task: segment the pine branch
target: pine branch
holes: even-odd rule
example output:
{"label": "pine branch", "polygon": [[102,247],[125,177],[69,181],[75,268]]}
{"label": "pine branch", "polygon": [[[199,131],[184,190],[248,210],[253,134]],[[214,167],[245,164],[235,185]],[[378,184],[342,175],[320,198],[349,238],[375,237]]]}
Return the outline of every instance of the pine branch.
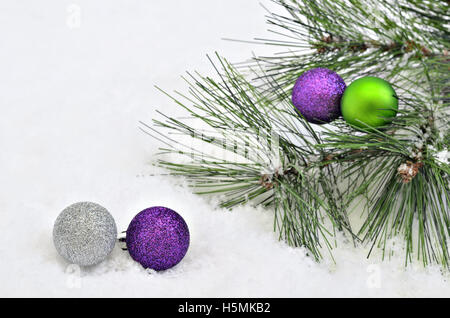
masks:
{"label": "pine branch", "polygon": [[[306,70],[318,67],[326,67],[339,73],[347,82],[363,76],[376,75],[398,84],[400,90],[405,87],[402,83],[405,69],[411,71],[419,67],[422,61],[437,56],[441,56],[449,46],[449,7],[447,1],[437,1],[429,2],[405,0],[394,1],[325,1],[272,0],[277,4],[286,8],[287,16],[269,13],[268,24],[272,27],[271,31],[279,39],[257,39],[258,42],[273,46],[278,46],[285,50],[273,56],[261,56],[254,59],[256,63],[263,63],[265,72],[262,76],[272,76],[288,94],[295,80]],[[269,91],[271,98],[282,98],[274,91]]]}
{"label": "pine branch", "polygon": [[324,143],[318,146],[338,154],[332,157],[330,162],[345,166],[345,173],[340,177],[345,178],[363,173],[364,178],[355,178],[355,186],[349,194],[347,201],[349,205],[359,196],[364,195],[368,200],[367,207],[367,217],[358,234],[365,241],[370,242],[383,250],[383,255],[390,255],[389,241],[400,235],[405,239],[406,265],[415,257],[425,264],[438,263],[450,267],[450,257],[448,247],[450,225],[449,220],[450,208],[450,169],[448,157],[443,160],[436,153],[443,152],[448,153],[449,144],[445,136],[448,135],[450,106],[444,93],[448,82],[448,73],[441,68],[442,57],[425,64],[423,69],[428,81],[428,91],[437,93],[421,99],[417,95],[412,99],[400,100],[402,111],[389,126],[376,130],[369,129],[362,134],[355,130],[342,134],[331,128],[327,131]]}
{"label": "pine branch", "polygon": [[[143,124],[142,129],[163,143],[159,165],[168,169],[171,174],[185,177],[197,193],[219,196],[221,206],[229,208],[249,202],[275,208],[274,226],[280,237],[292,246],[304,246],[317,261],[322,258],[324,248],[332,250],[336,231],[342,231],[355,240],[361,240],[382,249],[385,257],[392,255],[390,241],[401,235],[405,241],[406,265],[416,258],[425,264],[438,263],[450,268],[449,241],[450,173],[449,159],[450,137],[450,89],[448,49],[449,45],[449,1],[396,0],[392,1],[316,1],[274,0],[288,11],[288,16],[270,14],[269,23],[278,30],[273,33],[283,36],[284,40],[260,40],[266,44],[289,48],[288,52],[272,57],[255,57],[250,69],[253,80],[249,81],[223,58],[218,57],[218,67],[213,63],[218,79],[188,73],[186,80],[189,90],[188,94],[167,95],[188,113],[190,119],[180,119],[162,114],[162,120],[154,120],[154,127]],[[308,123],[290,103],[290,91],[297,77],[306,70],[315,67],[327,67],[336,71],[348,81],[366,75],[374,75],[390,80],[399,96],[400,113],[385,127],[356,128],[341,120],[319,127]],[[365,221],[355,236],[348,215],[359,200],[365,201]]]}
{"label": "pine branch", "polygon": [[[340,196],[329,181],[337,178],[334,171],[328,167],[318,164],[314,159],[325,157],[321,149],[316,148],[316,144],[321,142],[320,138],[309,124],[299,116],[290,103],[281,103],[276,106],[243,77],[225,60],[217,56],[221,70],[212,62],[220,81],[197,74],[190,74],[186,80],[189,86],[189,95],[177,93],[178,97],[167,95],[188,112],[191,119],[189,122],[161,114],[165,120],[154,120],[154,127],[143,124],[143,130],[166,144],[161,150],[164,155],[181,155],[189,159],[185,163],[181,158],[165,160],[160,158],[158,164],[166,169],[173,175],[186,177],[197,194],[221,195],[220,206],[228,208],[249,202],[262,205],[275,207],[275,228],[283,239],[291,245],[306,247],[314,258],[318,260],[322,257],[322,247],[332,248],[332,240],[335,230],[350,232],[349,222],[339,203]],[[200,142],[194,146],[180,142],[184,137]],[[218,156],[213,154],[218,151],[223,152]],[[176,134],[176,139],[169,136]],[[204,129],[196,128],[204,125]],[[329,225],[325,225],[325,219]]]}

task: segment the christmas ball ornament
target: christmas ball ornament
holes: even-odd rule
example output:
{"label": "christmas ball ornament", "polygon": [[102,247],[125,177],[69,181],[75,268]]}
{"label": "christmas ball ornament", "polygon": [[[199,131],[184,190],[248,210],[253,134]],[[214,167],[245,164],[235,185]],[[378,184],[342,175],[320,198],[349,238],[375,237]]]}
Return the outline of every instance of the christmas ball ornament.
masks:
{"label": "christmas ball ornament", "polygon": [[176,212],[170,209],[163,207],[152,207],[141,212],[132,220],[126,232],[126,242],[127,248],[132,258],[144,267],[160,271],[168,269],[178,264],[184,257],[188,249],[190,240],[189,229],[183,218]]}
{"label": "christmas ball ornament", "polygon": [[335,72],[324,68],[315,68],[303,73],[298,79],[293,89],[292,97],[292,101],[294,105],[307,121],[316,124],[321,124],[328,123],[338,118],[341,114],[340,104],[342,96],[346,88],[344,80]]}
{"label": "christmas ball ornament", "polygon": [[103,207],[97,204],[89,202],[82,202],[71,205],[62,211],[56,220],[53,231],[53,238],[54,244],[59,254],[64,258],[71,263],[83,266],[88,266],[95,265],[103,261],[110,254],[114,247],[117,239],[117,230],[115,222],[110,213]]}
{"label": "christmas ball ornament", "polygon": [[353,82],[346,90],[342,98],[341,107],[342,114],[346,122],[357,127],[368,129],[384,126],[390,122],[392,118],[396,116],[398,109],[398,98],[394,89],[388,82],[380,78],[374,77],[363,77]]}

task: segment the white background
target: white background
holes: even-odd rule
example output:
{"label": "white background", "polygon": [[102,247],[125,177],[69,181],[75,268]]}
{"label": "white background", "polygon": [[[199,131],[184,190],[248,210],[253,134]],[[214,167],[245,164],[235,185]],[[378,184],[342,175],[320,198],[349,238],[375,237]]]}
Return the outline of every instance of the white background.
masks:
{"label": "white background", "polygon": [[[279,242],[272,230],[272,212],[248,207],[237,208],[233,212],[217,209],[203,198],[195,196],[178,179],[151,176],[158,144],[138,130],[138,121],[151,122],[157,108],[175,116],[179,109],[152,86],[157,85],[167,90],[184,90],[186,86],[180,77],[186,70],[198,70],[205,74],[213,74],[205,55],[218,51],[232,62],[248,60],[252,52],[271,53],[268,47],[223,41],[223,37],[248,40],[258,36],[267,37],[264,12],[257,0],[151,0],[126,0],[78,1],[74,7],[67,1],[4,1],[0,2],[0,234],[0,296],[41,296],[88,297],[92,296],[183,297],[250,296],[254,297],[349,296],[450,296],[450,286],[437,267],[424,269],[419,265],[403,269],[403,254],[383,264],[377,254],[367,261],[367,248],[355,248],[341,239],[335,254],[336,264],[328,258],[319,264],[306,257],[303,249],[292,249]],[[185,259],[176,267],[164,273],[148,274],[118,248],[107,261],[94,268],[75,271],[57,255],[52,242],[52,226],[59,212],[68,205],[80,201],[95,201],[111,211],[120,230],[125,230],[132,217],[144,208],[156,205],[168,206],[183,215],[191,229],[191,246]],[[80,8],[80,22],[70,17]]]}

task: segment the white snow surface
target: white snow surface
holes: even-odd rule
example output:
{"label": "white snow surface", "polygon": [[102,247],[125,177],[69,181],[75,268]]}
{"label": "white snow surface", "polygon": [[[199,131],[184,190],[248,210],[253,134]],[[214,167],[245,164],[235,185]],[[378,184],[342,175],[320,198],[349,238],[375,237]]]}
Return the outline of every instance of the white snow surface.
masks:
{"label": "white snow surface", "polygon": [[[342,238],[334,252],[335,263],[328,256],[319,265],[307,257],[304,250],[291,248],[279,241],[273,231],[273,211],[249,207],[236,208],[233,212],[215,208],[214,204],[193,194],[179,179],[163,176],[152,176],[155,172],[151,165],[159,144],[138,129],[140,120],[148,122],[156,116],[156,108],[175,116],[179,110],[171,101],[156,90],[154,84],[171,91],[187,88],[180,76],[187,70],[198,70],[208,75],[213,73],[205,56],[217,50],[233,62],[245,61],[253,52],[271,54],[273,49],[262,46],[223,41],[223,37],[248,40],[258,36],[266,36],[265,11],[257,0],[170,0],[125,0],[33,1],[18,0],[0,2],[0,146],[0,202],[2,243],[0,247],[0,297],[59,297],[315,297],[330,296],[381,297],[450,296],[449,283],[438,267],[424,268],[418,264],[404,270],[402,253],[383,263],[378,252],[367,260],[368,247],[356,248]],[[173,269],[159,273],[147,273],[117,246],[108,260],[96,267],[77,270],[59,257],[52,243],[53,222],[63,208],[78,201],[93,201],[105,206],[115,217],[119,230],[125,230],[133,216],[143,209],[155,205],[168,206],[183,215],[191,230],[191,246],[185,259]],[[80,10],[80,24],[72,15]]]}

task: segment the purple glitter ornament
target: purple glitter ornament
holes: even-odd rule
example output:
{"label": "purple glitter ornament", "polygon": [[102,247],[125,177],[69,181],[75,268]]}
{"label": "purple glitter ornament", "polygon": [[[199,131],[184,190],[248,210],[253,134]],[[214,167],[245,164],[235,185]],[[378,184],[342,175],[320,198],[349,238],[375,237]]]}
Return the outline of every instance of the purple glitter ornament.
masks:
{"label": "purple glitter ornament", "polygon": [[340,104],[346,85],[342,78],[336,72],[323,68],[315,68],[303,73],[298,79],[293,89],[292,97],[292,101],[295,106],[308,122],[318,124],[328,123],[338,118],[341,114]]}
{"label": "purple glitter ornament", "polygon": [[190,240],[189,229],[183,218],[176,212],[170,209],[163,207],[152,207],[141,212],[133,218],[126,232],[126,244],[131,257],[145,268],[150,268],[159,271],[168,269],[178,264],[184,257],[188,249]]}

